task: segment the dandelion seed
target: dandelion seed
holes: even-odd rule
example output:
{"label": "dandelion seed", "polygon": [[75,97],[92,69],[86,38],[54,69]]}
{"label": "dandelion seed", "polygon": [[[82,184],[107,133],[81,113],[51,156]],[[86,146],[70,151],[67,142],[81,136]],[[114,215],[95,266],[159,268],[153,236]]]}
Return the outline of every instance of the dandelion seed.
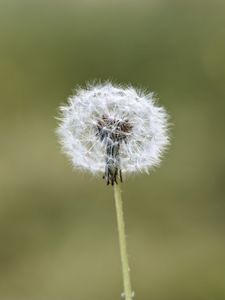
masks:
{"label": "dandelion seed", "polygon": [[147,172],[160,163],[161,157],[169,141],[168,137],[167,114],[163,108],[156,105],[155,100],[152,93],[146,94],[130,86],[126,87],[105,83],[97,85],[91,85],[84,89],[78,89],[75,95],[70,97],[67,105],[61,107],[61,121],[57,132],[64,150],[69,156],[72,162],[75,167],[95,173],[103,172],[107,184],[112,184],[117,183],[118,177],[122,182],[122,173]]}

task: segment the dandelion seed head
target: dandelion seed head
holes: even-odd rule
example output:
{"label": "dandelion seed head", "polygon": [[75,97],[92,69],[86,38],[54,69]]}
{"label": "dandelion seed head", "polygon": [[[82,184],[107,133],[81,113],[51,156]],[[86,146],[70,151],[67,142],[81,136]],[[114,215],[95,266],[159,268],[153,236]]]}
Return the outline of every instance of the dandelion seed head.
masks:
{"label": "dandelion seed head", "polygon": [[152,93],[147,94],[130,86],[125,87],[108,83],[94,85],[90,85],[85,89],[78,89],[75,94],[68,99],[68,104],[60,108],[61,114],[60,122],[57,132],[64,151],[71,158],[74,167],[92,172],[94,174],[100,172],[105,172],[107,164],[113,166],[109,173],[121,170],[126,173],[140,172],[144,171],[147,172],[159,164],[163,153],[169,143],[168,130],[168,116],[164,108],[158,106]]}

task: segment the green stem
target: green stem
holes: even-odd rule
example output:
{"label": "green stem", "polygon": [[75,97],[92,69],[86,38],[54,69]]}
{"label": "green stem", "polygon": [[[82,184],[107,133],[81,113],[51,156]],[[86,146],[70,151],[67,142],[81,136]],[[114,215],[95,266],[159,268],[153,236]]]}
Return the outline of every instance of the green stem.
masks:
{"label": "green stem", "polygon": [[125,226],[123,212],[123,207],[121,194],[121,190],[119,186],[120,185],[115,184],[114,187],[114,193],[116,209],[117,219],[118,228],[119,240],[120,250],[122,269],[123,277],[125,300],[132,300],[132,292],[130,276],[130,272],[128,258],[127,248],[125,230]]}

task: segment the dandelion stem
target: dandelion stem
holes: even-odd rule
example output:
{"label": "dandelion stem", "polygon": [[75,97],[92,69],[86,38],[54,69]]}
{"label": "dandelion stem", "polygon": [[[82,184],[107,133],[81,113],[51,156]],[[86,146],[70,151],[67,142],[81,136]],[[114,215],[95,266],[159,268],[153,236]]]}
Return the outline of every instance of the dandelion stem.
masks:
{"label": "dandelion stem", "polygon": [[122,269],[123,276],[124,288],[125,300],[132,300],[132,292],[130,276],[130,272],[128,258],[127,247],[126,240],[125,227],[123,211],[123,206],[121,192],[120,186],[116,183],[114,186],[114,193],[116,209],[117,219],[118,230],[119,240],[120,250]]}

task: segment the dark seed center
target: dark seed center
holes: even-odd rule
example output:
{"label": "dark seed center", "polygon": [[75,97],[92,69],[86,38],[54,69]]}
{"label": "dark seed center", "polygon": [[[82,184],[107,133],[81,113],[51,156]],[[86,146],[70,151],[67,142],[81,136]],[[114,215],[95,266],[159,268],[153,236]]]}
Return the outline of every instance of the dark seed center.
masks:
{"label": "dark seed center", "polygon": [[107,138],[112,140],[112,142],[118,142],[125,141],[126,143],[127,138],[131,132],[132,128],[132,126],[127,119],[123,120],[118,120],[114,118],[103,115],[101,119],[98,120],[97,125],[97,134],[99,137],[101,141],[103,141],[107,139]]}
{"label": "dark seed center", "polygon": [[113,186],[117,181],[118,175],[122,183],[122,171],[120,165],[120,154],[119,156],[121,142],[127,142],[127,139],[131,132],[132,126],[127,119],[123,120],[118,120],[114,118],[110,117],[104,114],[99,120],[98,118],[97,127],[97,132],[96,134],[103,143],[105,143],[106,148],[105,169],[105,173],[103,177],[106,181],[107,185],[111,183]]}

